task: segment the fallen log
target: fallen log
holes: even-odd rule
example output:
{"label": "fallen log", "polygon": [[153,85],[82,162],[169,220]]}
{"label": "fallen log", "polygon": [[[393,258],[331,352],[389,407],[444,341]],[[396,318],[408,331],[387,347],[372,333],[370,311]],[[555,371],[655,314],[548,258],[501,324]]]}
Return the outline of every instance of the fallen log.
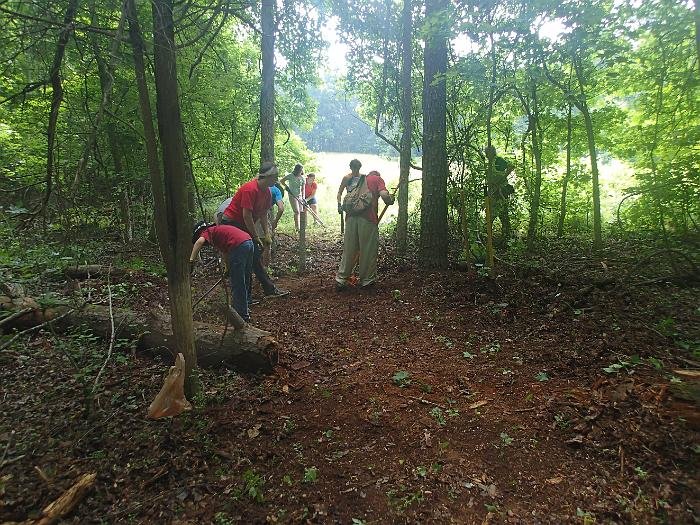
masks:
{"label": "fallen log", "polygon": [[[32,310],[15,318],[3,325],[2,329],[32,327],[55,320],[53,327],[57,330],[65,330],[71,326],[85,326],[98,336],[109,338],[113,321],[116,331],[116,338],[136,340],[136,349],[148,355],[159,355],[168,357],[174,361],[178,349],[170,327],[170,318],[166,315],[149,315],[128,310],[114,308],[111,318],[108,306],[88,305],[72,310],[68,305],[42,309],[30,298],[16,299],[0,296],[0,309],[12,313],[34,306]],[[224,334],[224,327],[200,322],[194,322],[194,334],[197,351],[198,365],[204,367],[228,367],[243,371],[270,371],[277,360],[278,345],[269,332],[257,328],[247,323],[236,329],[229,327]]]}

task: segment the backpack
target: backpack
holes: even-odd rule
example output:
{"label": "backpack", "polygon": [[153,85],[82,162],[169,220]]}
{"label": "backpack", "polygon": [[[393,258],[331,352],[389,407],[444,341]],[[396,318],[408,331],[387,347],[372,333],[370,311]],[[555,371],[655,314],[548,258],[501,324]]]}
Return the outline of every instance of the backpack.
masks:
{"label": "backpack", "polygon": [[351,216],[359,215],[369,209],[373,201],[373,195],[368,187],[365,175],[361,175],[358,184],[352,190],[348,191],[343,201],[342,208],[346,212]]}

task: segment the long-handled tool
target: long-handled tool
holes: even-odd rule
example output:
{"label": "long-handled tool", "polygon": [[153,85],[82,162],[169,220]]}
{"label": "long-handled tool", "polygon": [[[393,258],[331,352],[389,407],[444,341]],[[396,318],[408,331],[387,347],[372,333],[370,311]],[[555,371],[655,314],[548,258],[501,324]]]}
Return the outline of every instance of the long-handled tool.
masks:
{"label": "long-handled tool", "polygon": [[213,285],[198,299],[193,303],[192,308],[194,310],[198,304],[212,292],[217,286],[223,282],[224,278],[222,277]]}
{"label": "long-handled tool", "polygon": [[[378,222],[381,222],[382,218],[387,210],[389,206],[390,205],[385,203],[384,207],[382,211],[379,215],[378,218]],[[391,194],[392,197],[395,197],[399,189],[400,185],[397,185]],[[407,181],[407,184],[414,181],[421,180],[420,178],[417,178]]]}
{"label": "long-handled tool", "polygon": [[288,187],[284,182],[280,180],[279,182],[286,191],[301,205],[304,210],[308,210],[314,218],[314,219],[320,223],[322,227],[326,227],[322,221],[318,215],[308,204],[304,199],[300,199],[299,196],[295,195],[290,191]]}

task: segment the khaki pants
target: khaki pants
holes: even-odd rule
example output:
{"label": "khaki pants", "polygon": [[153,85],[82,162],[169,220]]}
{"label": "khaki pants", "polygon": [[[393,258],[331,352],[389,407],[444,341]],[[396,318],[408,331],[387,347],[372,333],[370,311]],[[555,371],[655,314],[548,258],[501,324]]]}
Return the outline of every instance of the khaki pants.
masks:
{"label": "khaki pants", "polygon": [[346,284],[353,271],[356,258],[359,251],[359,286],[365,286],[377,280],[378,226],[362,217],[346,216],[342,258],[336,277],[336,281],[341,284]]}

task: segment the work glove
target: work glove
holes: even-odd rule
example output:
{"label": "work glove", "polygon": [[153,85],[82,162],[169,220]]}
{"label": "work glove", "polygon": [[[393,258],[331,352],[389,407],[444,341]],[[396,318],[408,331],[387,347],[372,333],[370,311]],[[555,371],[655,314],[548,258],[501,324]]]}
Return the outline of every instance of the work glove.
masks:
{"label": "work glove", "polygon": [[387,205],[393,205],[395,202],[395,197],[394,195],[390,195],[389,198],[389,202],[388,200]]}
{"label": "work glove", "polygon": [[341,214],[343,213],[343,208],[341,203],[338,203],[338,213]]}
{"label": "work glove", "polygon": [[263,244],[259,237],[258,239],[257,237],[253,239],[253,241],[258,250],[261,251],[263,250]]}
{"label": "work glove", "polygon": [[272,243],[272,239],[270,235],[266,235],[262,240],[262,244],[265,246],[270,246]]}

